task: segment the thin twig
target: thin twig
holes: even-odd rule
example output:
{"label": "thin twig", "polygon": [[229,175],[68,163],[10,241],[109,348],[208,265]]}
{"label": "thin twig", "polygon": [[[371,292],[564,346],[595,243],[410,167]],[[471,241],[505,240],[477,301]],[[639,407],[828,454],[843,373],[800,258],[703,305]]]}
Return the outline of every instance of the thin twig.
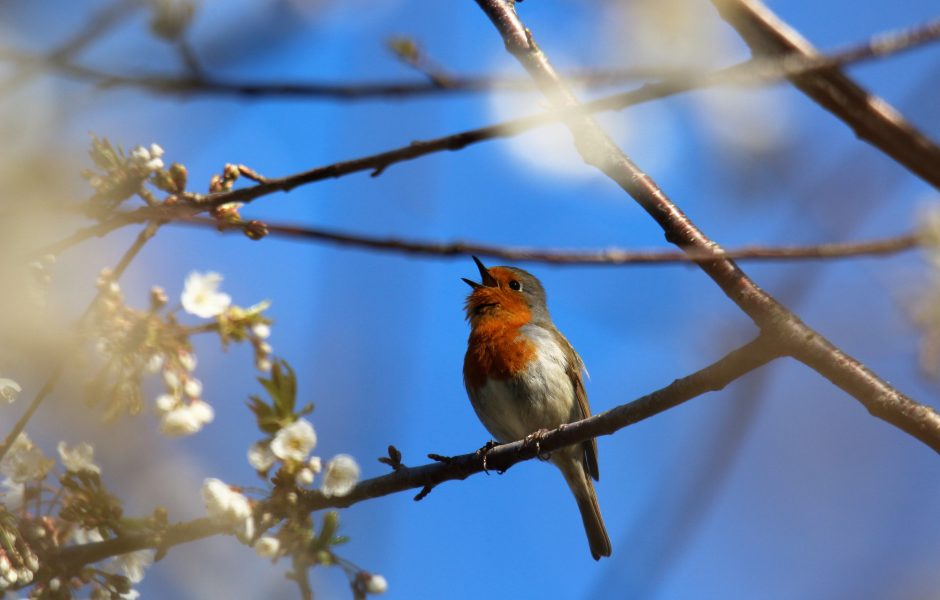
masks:
{"label": "thin twig", "polygon": [[[100,88],[133,87],[167,95],[219,95],[247,97],[299,97],[344,100],[360,100],[374,98],[405,98],[433,94],[487,91],[491,90],[530,91],[533,84],[512,78],[448,76],[446,86],[437,81],[393,82],[370,82],[355,84],[337,84],[325,82],[254,82],[227,80],[190,72],[184,76],[110,74],[54,56],[35,56],[8,48],[0,52],[0,58],[26,65],[44,64],[68,76],[92,82]],[[722,85],[760,85],[784,78],[830,69],[898,53],[932,41],[938,36],[938,21],[930,21],[918,27],[881,34],[861,43],[827,55],[788,56],[785,60],[760,58],[746,61],[716,71],[703,73],[689,68],[643,67],[573,72],[568,79],[587,85],[605,86],[641,78],[659,79],[627,93],[610,96],[581,106],[581,110],[596,111],[620,109],[630,105],[697,89]]]}
{"label": "thin twig", "polygon": [[[492,245],[458,241],[450,242],[430,242],[344,233],[324,229],[264,222],[269,234],[298,239],[330,243],[379,251],[428,256],[452,257],[476,255],[522,262],[534,262],[561,265],[624,265],[681,264],[716,258],[760,261],[853,258],[871,256],[887,256],[921,247],[921,238],[913,233],[860,242],[844,242],[794,246],[747,246],[735,249],[717,250],[713,252],[638,250],[611,248],[599,250],[571,250],[530,248]],[[195,217],[173,221],[173,224],[218,228],[218,222],[209,218]],[[242,230],[235,228],[226,229],[222,232],[240,234]]]}
{"label": "thin twig", "polygon": [[[732,260],[724,259],[697,260],[698,265],[761,330],[786,345],[788,352],[821,374],[862,403],[872,414],[894,425],[940,453],[940,415],[933,408],[918,403],[898,391],[808,326],[750,279]],[[573,134],[577,149],[587,164],[594,166],[611,178],[639,204],[661,226],[668,240],[683,249],[695,252],[714,252],[715,245],[681,210],[650,177],[629,159],[589,115],[569,117],[565,123]],[[545,96],[556,106],[575,107],[579,102],[567,88],[516,13],[512,0],[475,0],[499,32],[507,49],[532,76]]]}
{"label": "thin twig", "polygon": [[[562,426],[545,434],[540,440],[539,448],[521,441],[495,446],[486,455],[486,465],[480,452],[475,452],[451,457],[445,462],[437,461],[417,467],[403,466],[389,474],[362,481],[346,496],[326,496],[315,490],[302,490],[299,503],[305,511],[347,507],[363,501],[409,490],[436,486],[447,481],[461,480],[487,469],[505,471],[515,464],[535,458],[537,452],[546,453],[599,436],[610,435],[626,427],[656,415],[706,393],[720,390],[735,380],[781,356],[782,349],[772,347],[768,339],[759,337],[708,366],[647,395],[584,420]],[[101,542],[63,548],[55,561],[71,570],[109,557],[146,548],[169,547],[222,533],[226,530],[206,519],[173,525],[161,537],[150,534],[133,534]]]}

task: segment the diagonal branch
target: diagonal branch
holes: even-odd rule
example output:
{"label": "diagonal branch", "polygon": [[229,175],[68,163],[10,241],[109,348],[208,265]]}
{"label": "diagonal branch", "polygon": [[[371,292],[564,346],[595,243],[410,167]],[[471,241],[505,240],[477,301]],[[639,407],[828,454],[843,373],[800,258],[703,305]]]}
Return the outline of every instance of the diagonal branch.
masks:
{"label": "diagonal branch", "polygon": [[[574,137],[576,146],[583,159],[603,172],[634,198],[662,228],[668,240],[684,250],[716,253],[714,260],[696,260],[697,264],[766,334],[774,337],[792,354],[858,400],[874,415],[898,427],[940,453],[940,414],[930,407],[919,404],[896,390],[856,360],[844,353],[807,325],[749,278],[736,264],[717,253],[718,246],[697,227],[649,176],[631,161],[589,115],[568,117],[566,123]],[[578,101],[561,80],[548,60],[535,43],[531,33],[518,18],[512,0],[475,0],[499,32],[506,47],[534,79],[546,97],[556,106],[567,107],[578,106]]]}
{"label": "diagonal branch", "polygon": [[[647,395],[594,416],[548,432],[540,440],[539,447],[520,441],[497,446],[486,454],[486,465],[480,452],[474,452],[415,467],[402,467],[389,474],[360,482],[347,496],[328,497],[316,490],[303,490],[299,502],[305,511],[346,507],[364,501],[412,489],[428,490],[446,481],[461,480],[488,469],[503,471],[518,463],[535,458],[538,452],[545,453],[599,436],[608,435],[709,392],[718,391],[739,378],[781,356],[783,349],[773,347],[768,339],[759,337],[708,366]],[[53,562],[63,565],[70,570],[113,556],[147,548],[162,549],[226,532],[226,528],[205,519],[170,526],[163,535],[134,534],[100,542],[63,548]]]}
{"label": "diagonal branch", "polygon": [[[917,129],[887,102],[865,90],[834,65],[830,68],[789,78],[793,84],[820,105],[846,123],[859,138],[868,142],[923,179],[940,190],[940,147]],[[756,56],[796,56],[810,58],[820,56],[811,43],[777,16],[759,0],[711,0],[721,15],[741,36]]]}

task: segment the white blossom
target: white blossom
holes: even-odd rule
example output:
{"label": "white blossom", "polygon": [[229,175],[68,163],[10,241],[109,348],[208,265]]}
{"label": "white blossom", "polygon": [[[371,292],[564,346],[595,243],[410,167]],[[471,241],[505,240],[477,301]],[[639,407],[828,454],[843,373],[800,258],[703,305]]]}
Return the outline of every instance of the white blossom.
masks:
{"label": "white blossom", "polygon": [[307,464],[309,469],[315,473],[320,473],[322,470],[322,462],[321,457],[315,456],[310,458]]}
{"label": "white blossom", "polygon": [[256,361],[256,367],[259,371],[264,372],[270,372],[272,368],[272,363],[270,359],[265,357],[266,358],[261,358]]}
{"label": "white blossom", "polygon": [[189,408],[197,420],[204,424],[208,424],[214,420],[214,410],[211,405],[203,400],[197,399],[190,403]]}
{"label": "white blossom", "polygon": [[265,323],[258,322],[252,326],[252,331],[257,338],[261,339],[265,339],[269,337],[271,332],[270,326]]}
{"label": "white blossom", "polygon": [[44,478],[54,465],[54,461],[46,457],[39,448],[34,445],[25,432],[21,432],[12,445],[0,464],[0,472],[16,482],[21,483],[32,480],[38,480]]}
{"label": "white blossom", "polygon": [[198,398],[201,396],[203,389],[202,384],[200,380],[195,378],[188,378],[183,387],[184,392],[191,398]]}
{"label": "white blossom", "polygon": [[283,460],[292,460],[298,462],[305,461],[310,451],[316,446],[317,438],[313,426],[306,420],[301,418],[278,431],[271,443],[270,447],[275,456]]}
{"label": "white blossom", "polygon": [[280,542],[277,538],[269,536],[264,536],[256,541],[253,547],[258,555],[264,558],[272,558],[276,557],[280,548]]}
{"label": "white blossom", "polygon": [[114,560],[115,564],[132,583],[139,583],[144,577],[144,570],[153,563],[154,557],[154,550],[144,549],[116,556]]}
{"label": "white blossom", "polygon": [[344,454],[339,454],[330,460],[326,468],[321,489],[322,493],[326,496],[343,496],[348,494],[354,487],[358,481],[360,474],[360,469],[357,463],[351,456]]}
{"label": "white blossom", "polygon": [[158,144],[151,144],[149,149],[139,146],[135,147],[131,152],[130,156],[135,162],[150,172],[156,171],[163,168],[164,164],[161,158],[164,153],[163,149]]}
{"label": "white blossom", "polygon": [[388,586],[386,579],[382,575],[372,574],[365,580],[365,589],[367,593],[375,595],[386,593]]}
{"label": "white blossom", "polygon": [[76,528],[72,533],[72,540],[78,545],[83,545],[91,543],[100,542],[104,540],[103,536],[97,528],[93,529]]}
{"label": "white blossom", "polygon": [[162,415],[160,426],[161,432],[170,437],[177,437],[191,435],[200,431],[203,427],[214,419],[214,411],[210,405],[202,400],[196,400],[190,403],[177,406]]}
{"label": "white blossom", "polygon": [[13,403],[15,401],[16,397],[22,390],[21,386],[14,380],[6,378],[0,378],[0,400],[3,400],[9,403]]}
{"label": "white blossom", "polygon": [[253,516],[249,516],[249,517],[236,524],[234,532],[238,540],[247,545],[255,538],[255,522]]}
{"label": "white blossom", "polygon": [[217,291],[223,278],[219,273],[213,272],[202,273],[198,272],[191,272],[187,278],[181,297],[183,308],[189,313],[202,318],[210,318],[218,316],[226,310],[231,304],[231,297],[227,294]]}
{"label": "white blossom", "polygon": [[202,496],[209,517],[232,524],[239,525],[251,517],[251,508],[247,497],[233,489],[227,484],[216,478],[209,478],[204,480],[202,488]]}
{"label": "white blossom", "polygon": [[175,370],[169,369],[165,369],[163,372],[163,377],[165,385],[168,390],[177,391],[180,387],[180,381],[179,376]]}
{"label": "white blossom", "polygon": [[250,447],[247,454],[249,463],[256,471],[266,471],[271,468],[276,458],[270,448],[269,442],[257,442]]}
{"label": "white blossom", "polygon": [[940,262],[940,204],[934,203],[919,209],[917,232],[921,244],[927,249],[929,259],[936,267]]}
{"label": "white blossom", "polygon": [[92,445],[86,442],[79,443],[70,450],[64,441],[60,441],[57,448],[62,463],[68,471],[75,472],[80,472],[85,471],[100,474],[100,468],[94,462],[94,449]]}
{"label": "white blossom", "polygon": [[192,353],[187,351],[181,351],[178,355],[179,360],[181,365],[189,372],[193,372],[196,368],[197,362],[196,356]]}
{"label": "white blossom", "polygon": [[308,486],[312,484],[314,479],[314,474],[312,470],[308,468],[303,468],[295,475],[295,480],[298,485]]}
{"label": "white blossom", "polygon": [[0,502],[7,510],[12,512],[17,510],[22,507],[24,501],[25,487],[25,483],[16,482],[7,477],[0,484],[4,489],[0,494]]}
{"label": "white blossom", "polygon": [[164,362],[164,358],[162,354],[156,353],[151,355],[147,361],[145,369],[149,373],[157,373],[162,367]]}
{"label": "white blossom", "polygon": [[176,396],[169,394],[160,394],[155,401],[155,407],[158,413],[163,414],[169,412],[179,404],[179,401]]}

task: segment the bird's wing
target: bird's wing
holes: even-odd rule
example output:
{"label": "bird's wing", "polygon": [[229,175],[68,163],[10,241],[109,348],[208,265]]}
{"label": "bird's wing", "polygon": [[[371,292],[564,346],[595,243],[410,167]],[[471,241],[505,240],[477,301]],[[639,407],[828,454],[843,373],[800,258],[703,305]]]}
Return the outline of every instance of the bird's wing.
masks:
{"label": "bird's wing", "polygon": [[[558,342],[564,350],[567,360],[567,373],[572,383],[577,401],[578,415],[579,420],[592,416],[586,391],[584,386],[582,374],[585,370],[583,361],[562,333],[554,329],[553,332]],[[585,466],[589,475],[595,480],[599,480],[598,455],[596,439],[593,438],[583,443]]]}

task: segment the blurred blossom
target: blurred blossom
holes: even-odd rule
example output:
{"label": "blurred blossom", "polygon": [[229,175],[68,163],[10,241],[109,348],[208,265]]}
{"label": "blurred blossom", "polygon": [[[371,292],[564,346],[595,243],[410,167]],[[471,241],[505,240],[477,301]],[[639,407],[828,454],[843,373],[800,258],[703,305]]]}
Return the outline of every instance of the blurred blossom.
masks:
{"label": "blurred blossom", "polygon": [[214,420],[214,409],[206,402],[202,400],[195,400],[189,403],[180,405],[171,409],[162,415],[160,425],[161,432],[169,437],[177,437],[191,435],[200,431],[207,424]]}
{"label": "blurred blossom", "polygon": [[278,431],[271,443],[270,447],[273,454],[282,460],[290,460],[298,462],[302,462],[306,460],[311,450],[316,446],[317,438],[313,426],[306,420],[301,418]]}
{"label": "blurred blossom", "polygon": [[254,527],[251,506],[246,496],[233,489],[219,479],[211,478],[204,480],[202,491],[203,500],[209,517],[223,523],[229,524],[243,542],[253,537]]}
{"label": "blurred blossom", "polygon": [[45,456],[39,448],[34,445],[25,432],[21,432],[14,441],[6,455],[0,463],[0,472],[17,483],[23,483],[44,478],[54,465],[54,461]]}
{"label": "blurred blossom", "polygon": [[257,540],[254,545],[254,549],[258,555],[264,558],[272,558],[276,557],[280,548],[280,543],[277,538],[269,536],[264,536]]}
{"label": "blurred blossom", "polygon": [[297,485],[308,486],[312,484],[314,480],[314,473],[311,469],[307,468],[303,468],[296,474],[295,479]]}
{"label": "blurred blossom", "polygon": [[188,397],[193,398],[199,398],[202,393],[202,385],[201,381],[195,378],[189,378],[183,386],[183,390]]}
{"label": "blurred blossom", "polygon": [[183,308],[189,313],[202,318],[212,318],[221,314],[231,305],[231,297],[227,294],[217,291],[224,277],[218,273],[214,272],[201,273],[193,272],[187,277],[181,299]]}
{"label": "blurred blossom", "polygon": [[248,462],[256,471],[266,471],[271,468],[276,458],[271,450],[269,442],[257,442],[250,447],[248,451]]}
{"label": "blurred blossom", "polygon": [[927,253],[927,257],[934,268],[940,268],[940,203],[931,203],[920,209],[918,213],[916,230],[920,243]]}
{"label": "blurred blossom", "polygon": [[365,588],[367,593],[376,595],[386,593],[388,586],[386,579],[381,575],[371,574],[366,581]]}
{"label": "blurred blossom", "polygon": [[910,310],[914,321],[920,329],[922,334],[920,353],[921,369],[934,376],[940,375],[940,203],[932,203],[920,209],[917,215],[916,232],[926,256],[930,270],[925,284]]}
{"label": "blurred blossom", "polygon": [[60,441],[57,448],[62,464],[68,471],[75,472],[82,472],[82,471],[100,474],[100,468],[94,462],[94,449],[92,445],[86,442],[79,443],[70,450],[64,441]]}
{"label": "blurred blossom", "polygon": [[17,511],[23,504],[25,489],[25,484],[16,482],[7,477],[0,484],[4,488],[0,493],[0,503],[9,511]]}
{"label": "blurred blossom", "polygon": [[153,563],[154,557],[154,551],[147,549],[124,554],[117,556],[114,560],[115,564],[132,583],[139,583],[144,579],[144,570]]}
{"label": "blurred blossom", "polygon": [[79,527],[72,531],[72,539],[77,545],[82,545],[104,541],[103,536],[97,528],[87,529]]}
{"label": "blurred blossom", "polygon": [[354,488],[359,479],[360,473],[360,469],[357,463],[351,456],[344,454],[340,454],[331,459],[326,468],[321,489],[322,493],[326,496],[345,496]]}
{"label": "blurred blossom", "polygon": [[158,144],[151,144],[150,149],[138,145],[131,153],[131,158],[146,171],[152,172],[163,168],[164,164],[161,157],[164,153],[163,149]]}
{"label": "blurred blossom", "polygon": [[4,378],[0,378],[0,400],[4,400],[9,403],[15,402],[16,396],[22,391],[21,387],[15,380]]}

